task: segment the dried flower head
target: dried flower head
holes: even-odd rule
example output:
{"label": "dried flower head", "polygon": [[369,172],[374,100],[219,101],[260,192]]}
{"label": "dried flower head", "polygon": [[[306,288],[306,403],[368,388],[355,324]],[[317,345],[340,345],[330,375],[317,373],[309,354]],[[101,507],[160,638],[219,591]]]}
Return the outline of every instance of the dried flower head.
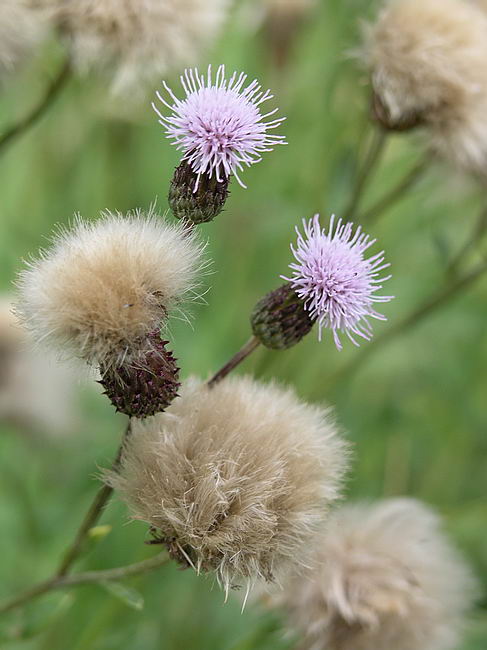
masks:
{"label": "dried flower head", "polygon": [[290,246],[297,261],[290,264],[290,268],[293,272],[291,277],[280,276],[289,281],[299,297],[303,300],[311,318],[318,321],[320,340],[323,327],[332,330],[335,343],[338,349],[342,347],[338,333],[343,331],[354,344],[359,345],[353,335],[370,340],[372,333],[369,318],[385,320],[384,316],[375,311],[373,304],[379,302],[388,302],[393,296],[376,296],[375,294],[389,277],[378,277],[384,269],[391,265],[384,263],[383,251],[369,258],[364,257],[364,252],[376,242],[363,233],[359,225],[354,232],[352,223],[343,223],[340,218],[336,224],[332,215],[327,233],[320,225],[318,214],[308,222],[303,220],[304,236],[295,228],[298,236],[296,248]]}
{"label": "dried flower head", "polygon": [[0,5],[0,80],[16,69],[33,51],[47,33],[47,22],[43,14],[34,6],[30,0],[1,0]]}
{"label": "dried flower head", "polygon": [[153,81],[170,70],[178,70],[186,65],[196,63],[205,51],[215,40],[226,17],[231,0],[52,0],[56,6],[57,19],[70,42],[73,62],[81,72],[88,72],[95,68],[103,68],[109,71],[113,77],[112,90],[118,94],[128,90],[132,91]]}
{"label": "dried flower head", "polygon": [[372,505],[346,505],[331,516],[326,532],[316,545],[321,568],[307,576],[293,577],[277,598],[289,611],[292,621],[305,635],[303,650],[451,650],[457,646],[463,616],[471,604],[475,585],[469,570],[440,530],[438,517],[422,503],[406,499],[391,499]]}
{"label": "dried flower head", "polygon": [[20,296],[18,312],[37,339],[47,339],[57,346],[64,345],[81,358],[107,366],[120,363],[137,355],[140,347],[144,349],[147,335],[160,327],[167,317],[168,310],[198,285],[197,276],[202,267],[202,245],[181,224],[171,225],[156,215],[152,210],[147,215],[141,212],[130,213],[126,216],[105,212],[99,220],[92,223],[78,219],[71,230],[61,230],[54,240],[51,248],[46,251],[21,274],[19,282]]}
{"label": "dried flower head", "polygon": [[175,558],[202,571],[214,572],[226,589],[242,579],[251,582],[258,578],[273,581],[288,564],[299,567],[307,563],[309,545],[327,515],[328,506],[337,499],[347,459],[346,448],[327,411],[301,402],[292,391],[241,378],[228,378],[211,388],[194,379],[184,383],[180,395],[164,413],[133,424],[134,432],[124,453],[120,474],[109,474],[108,480],[128,504],[133,518],[148,522],[166,544]]}
{"label": "dried flower head", "polygon": [[169,96],[169,102],[158,91],[157,96],[161,103],[173,113],[168,117],[164,116],[153,102],[153,107],[159,117],[160,124],[165,127],[167,136],[184,154],[182,161],[187,161],[197,175],[196,190],[199,177],[204,174],[220,182],[234,174],[241,186],[245,187],[239,176],[245,165],[250,166],[260,161],[262,152],[272,151],[275,145],[285,143],[284,137],[268,133],[282,124],[284,118],[264,121],[276,113],[278,108],[263,115],[259,107],[273,97],[268,89],[265,93],[256,79],[246,86],[247,74],[234,72],[228,80],[225,75],[225,68],[222,64],[218,69],[214,80],[210,65],[206,76],[199,73],[197,69],[186,70],[180,80],[186,97],[180,101],[164,82],[165,90]]}
{"label": "dried flower head", "polygon": [[473,3],[462,0],[396,0],[386,4],[374,25],[367,27],[365,56],[371,71],[378,118],[388,127],[401,129],[421,124],[426,127],[426,135],[433,150],[465,169],[478,172],[485,176],[487,165],[487,125],[484,118],[487,107],[487,16]]}

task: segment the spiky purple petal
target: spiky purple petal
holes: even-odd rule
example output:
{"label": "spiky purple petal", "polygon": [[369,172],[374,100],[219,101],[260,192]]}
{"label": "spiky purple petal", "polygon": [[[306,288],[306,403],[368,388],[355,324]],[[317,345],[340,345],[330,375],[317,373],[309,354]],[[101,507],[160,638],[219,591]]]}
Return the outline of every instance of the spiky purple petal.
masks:
{"label": "spiky purple petal", "polygon": [[289,282],[303,300],[310,316],[318,322],[320,341],[323,328],[331,329],[337,349],[341,349],[340,333],[345,333],[354,345],[359,345],[356,336],[369,341],[372,336],[372,328],[369,319],[387,320],[384,316],[374,309],[374,303],[389,302],[394,296],[377,296],[376,293],[391,276],[381,277],[381,272],[391,265],[384,262],[384,253],[381,252],[367,259],[364,254],[376,241],[365,234],[359,225],[354,231],[352,223],[344,223],[340,218],[335,225],[335,216],[331,217],[328,232],[320,226],[319,215],[315,215],[310,221],[303,220],[304,235],[297,229],[297,246],[290,245],[296,261],[290,264],[291,277],[280,276]]}
{"label": "spiky purple petal", "polygon": [[169,102],[157,91],[157,99],[173,113],[169,116],[164,116],[153,101],[152,106],[159,117],[160,124],[165,127],[167,136],[184,155],[182,160],[188,162],[199,178],[203,173],[220,181],[234,174],[241,186],[245,187],[238,175],[243,169],[261,160],[261,153],[270,151],[278,144],[285,144],[284,137],[267,133],[283,124],[284,118],[267,121],[278,109],[265,114],[261,113],[260,106],[273,97],[268,89],[265,93],[256,79],[246,86],[247,74],[234,72],[230,79],[225,78],[225,65],[218,68],[214,81],[210,65],[206,76],[199,73],[197,69],[186,69],[180,79],[186,97],[180,101],[164,81],[163,85],[168,96]]}

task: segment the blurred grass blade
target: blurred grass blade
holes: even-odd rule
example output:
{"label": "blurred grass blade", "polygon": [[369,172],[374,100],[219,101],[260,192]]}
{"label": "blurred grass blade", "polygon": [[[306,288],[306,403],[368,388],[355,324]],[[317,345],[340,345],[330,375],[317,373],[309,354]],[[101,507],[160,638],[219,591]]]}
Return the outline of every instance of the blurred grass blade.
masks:
{"label": "blurred grass blade", "polygon": [[141,611],[144,607],[144,598],[138,591],[119,582],[106,581],[98,584],[112,595],[129,607],[137,611]]}

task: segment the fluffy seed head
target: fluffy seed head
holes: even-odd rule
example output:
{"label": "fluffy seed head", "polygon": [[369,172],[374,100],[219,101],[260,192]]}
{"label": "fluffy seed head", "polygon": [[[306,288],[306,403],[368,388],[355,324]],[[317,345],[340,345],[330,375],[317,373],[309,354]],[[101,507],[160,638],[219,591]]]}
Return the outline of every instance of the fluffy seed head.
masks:
{"label": "fluffy seed head", "polygon": [[234,72],[228,80],[225,75],[225,67],[221,64],[214,79],[210,65],[206,76],[199,73],[197,69],[188,69],[180,79],[186,96],[181,101],[164,82],[164,88],[169,97],[167,101],[158,91],[157,96],[161,103],[173,113],[168,117],[164,116],[155,103],[152,104],[167,135],[184,155],[182,160],[188,162],[198,178],[203,174],[220,181],[233,174],[244,188],[239,174],[244,168],[260,161],[262,152],[272,151],[275,145],[285,143],[284,137],[268,133],[281,125],[284,118],[264,121],[276,113],[277,109],[263,115],[259,107],[273,97],[268,89],[265,93],[256,79],[246,86],[247,74]]}
{"label": "fluffy seed head", "polygon": [[304,236],[295,228],[298,236],[296,248],[291,246],[296,262],[290,263],[290,268],[293,272],[291,277],[280,276],[289,282],[303,301],[312,319],[318,322],[320,340],[323,327],[331,329],[338,349],[342,347],[338,333],[343,331],[354,344],[359,345],[353,335],[370,340],[372,333],[369,318],[385,320],[384,316],[375,311],[373,303],[390,301],[393,296],[376,296],[375,292],[382,288],[382,283],[391,277],[378,277],[384,269],[391,265],[384,263],[383,251],[369,258],[364,257],[364,252],[376,242],[358,228],[353,232],[353,223],[343,223],[340,218],[336,224],[332,215],[327,233],[320,225],[318,214],[308,222],[303,220]]}
{"label": "fluffy seed head", "polygon": [[117,94],[142,87],[171,70],[179,70],[186,65],[196,63],[217,36],[226,17],[231,0],[53,0],[56,7],[57,18],[70,43],[73,62],[81,72],[90,72],[94,67],[108,70],[113,78],[112,89]]}
{"label": "fluffy seed head", "polygon": [[332,515],[325,533],[317,541],[317,552],[320,568],[307,576],[293,577],[277,598],[288,610],[294,623],[305,635],[304,650],[447,650],[457,647],[459,630],[464,613],[470,606],[475,592],[474,582],[468,569],[440,530],[438,517],[422,503],[406,499],[391,499],[372,505],[346,505]]}
{"label": "fluffy seed head", "polygon": [[133,424],[134,431],[123,456],[121,474],[110,474],[107,479],[128,504],[133,518],[148,522],[165,541],[174,556],[199,570],[215,572],[218,579],[226,588],[242,579],[252,582],[257,578],[273,581],[288,564],[298,567],[307,564],[310,542],[326,517],[329,504],[337,499],[346,461],[346,448],[330,418],[328,411],[301,403],[292,391],[256,382],[249,378],[227,378],[212,388],[193,379],[183,384],[181,394],[164,413]]}
{"label": "fluffy seed head", "polygon": [[487,109],[487,17],[474,3],[463,0],[396,0],[387,2],[374,25],[368,27],[366,35],[365,57],[371,70],[373,86],[383,122],[394,128],[402,128],[406,125],[424,124],[427,128],[426,135],[430,145],[437,152],[461,167],[484,174],[487,167],[487,124],[484,117]]}
{"label": "fluffy seed head", "polygon": [[36,339],[47,339],[57,346],[65,345],[76,355],[89,361],[99,363],[107,367],[119,364],[136,356],[141,346],[144,350],[147,335],[160,327],[166,319],[168,311],[185,295],[197,286],[197,277],[202,268],[201,260],[203,247],[181,224],[171,225],[156,215],[152,210],[147,214],[140,212],[130,213],[126,216],[106,212],[95,223],[86,222],[78,218],[71,229],[60,231],[49,248],[21,274],[19,281],[20,295],[18,309],[19,314]]}
{"label": "fluffy seed head", "polygon": [[35,6],[30,0],[1,0],[0,5],[0,82],[6,76],[17,68],[35,48],[46,34],[47,28],[47,22],[44,15]]}

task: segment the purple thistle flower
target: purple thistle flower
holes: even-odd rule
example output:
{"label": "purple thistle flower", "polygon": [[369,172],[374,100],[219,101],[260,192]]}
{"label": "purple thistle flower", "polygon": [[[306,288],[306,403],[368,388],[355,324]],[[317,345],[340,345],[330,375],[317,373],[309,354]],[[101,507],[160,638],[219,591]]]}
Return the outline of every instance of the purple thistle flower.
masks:
{"label": "purple thistle flower", "polygon": [[272,151],[276,144],[286,144],[284,137],[267,133],[281,125],[285,118],[281,118],[270,121],[264,121],[277,112],[278,108],[263,115],[259,109],[262,104],[273,97],[268,89],[265,93],[256,79],[244,88],[247,74],[234,72],[229,81],[225,77],[225,68],[222,64],[218,69],[214,83],[210,65],[206,76],[200,75],[197,69],[186,69],[180,80],[187,97],[181,100],[176,97],[164,81],[163,86],[173,103],[166,101],[159,91],[156,97],[173,112],[170,117],[163,116],[153,101],[152,106],[159,117],[159,123],[165,127],[167,136],[179,150],[184,151],[183,161],[187,161],[198,177],[196,187],[202,174],[207,174],[210,178],[215,175],[218,183],[234,174],[241,186],[245,187],[238,175],[245,165],[249,166],[260,161],[262,152]]}
{"label": "purple thistle flower", "polygon": [[359,225],[353,233],[353,223],[344,223],[340,218],[335,226],[335,216],[331,217],[328,233],[320,225],[318,214],[308,222],[303,219],[304,235],[296,228],[297,236],[297,247],[291,246],[296,262],[289,264],[293,272],[291,277],[280,276],[289,282],[303,301],[312,318],[318,321],[320,341],[323,327],[332,329],[335,344],[340,351],[342,347],[338,332],[344,332],[355,345],[359,345],[353,335],[369,340],[372,336],[372,328],[368,318],[387,320],[384,316],[373,309],[373,303],[390,301],[394,296],[380,296],[374,295],[391,276],[378,277],[390,264],[384,262],[383,251],[369,258],[364,257],[364,252],[376,242],[363,232]]}

